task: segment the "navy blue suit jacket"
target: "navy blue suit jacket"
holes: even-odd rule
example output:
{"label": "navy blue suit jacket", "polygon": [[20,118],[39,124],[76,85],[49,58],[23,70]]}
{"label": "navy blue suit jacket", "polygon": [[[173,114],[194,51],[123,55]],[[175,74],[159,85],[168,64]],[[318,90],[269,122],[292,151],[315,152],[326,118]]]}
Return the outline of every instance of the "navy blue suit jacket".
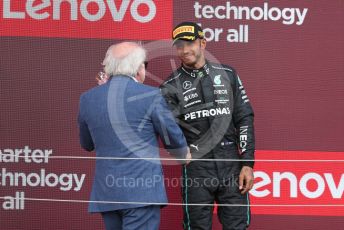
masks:
{"label": "navy blue suit jacket", "polygon": [[[159,158],[159,136],[167,150],[177,158],[185,158],[187,146],[186,140],[169,109],[158,88],[148,86],[137,82],[127,76],[118,75],[113,77],[105,84],[91,89],[81,95],[78,122],[79,122],[80,140],[81,146],[88,151],[95,150],[97,158],[89,208],[89,212],[100,212],[145,206],[151,203],[167,203],[167,198],[165,190],[161,164],[159,160],[144,160],[139,158]],[[116,159],[105,159],[107,158],[133,158],[138,158],[134,160]]]}

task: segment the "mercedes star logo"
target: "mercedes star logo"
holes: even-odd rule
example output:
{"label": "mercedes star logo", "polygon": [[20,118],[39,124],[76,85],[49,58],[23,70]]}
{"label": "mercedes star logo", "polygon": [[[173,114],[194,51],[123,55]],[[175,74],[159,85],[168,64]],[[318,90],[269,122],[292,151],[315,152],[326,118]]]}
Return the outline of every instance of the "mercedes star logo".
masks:
{"label": "mercedes star logo", "polygon": [[183,88],[186,89],[186,90],[191,88],[192,84],[190,81],[187,81],[183,82]]}

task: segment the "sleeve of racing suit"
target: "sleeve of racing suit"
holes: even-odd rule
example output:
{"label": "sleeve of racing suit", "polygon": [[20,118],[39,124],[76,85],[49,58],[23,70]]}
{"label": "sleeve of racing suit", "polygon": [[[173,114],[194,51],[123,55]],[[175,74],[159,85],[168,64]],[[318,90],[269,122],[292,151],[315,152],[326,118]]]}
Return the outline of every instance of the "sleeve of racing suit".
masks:
{"label": "sleeve of racing suit", "polygon": [[236,130],[240,152],[240,159],[245,160],[241,162],[243,166],[248,166],[253,168],[254,164],[255,141],[254,128],[254,113],[243,85],[238,75],[234,71],[234,90],[233,88],[234,96],[234,112],[233,117],[234,123]]}
{"label": "sleeve of racing suit", "polygon": [[188,151],[187,148],[187,143],[183,134],[181,130],[177,124],[165,100],[159,92],[156,96],[155,101],[155,106],[152,112],[152,119],[154,128],[159,135],[167,151],[177,158],[181,158],[185,159]]}
{"label": "sleeve of racing suit", "polygon": [[177,91],[176,87],[171,84],[167,82],[164,82],[160,87],[161,92],[167,103],[175,118],[178,118],[180,115],[180,107],[179,102],[177,96]]}
{"label": "sleeve of racing suit", "polygon": [[185,129],[196,134],[199,134],[199,130],[196,129],[190,125],[186,123],[181,119],[182,113],[182,106],[178,97],[178,91],[182,90],[177,88],[179,87],[170,82],[166,82],[160,86],[160,88],[161,92],[167,103],[178,125],[183,129]]}

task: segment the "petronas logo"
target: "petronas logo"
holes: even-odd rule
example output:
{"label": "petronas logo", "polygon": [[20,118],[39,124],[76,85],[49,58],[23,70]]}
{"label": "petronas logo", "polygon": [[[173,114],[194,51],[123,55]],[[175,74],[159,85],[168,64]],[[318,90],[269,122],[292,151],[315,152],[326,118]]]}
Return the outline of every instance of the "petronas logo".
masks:
{"label": "petronas logo", "polygon": [[220,85],[221,83],[221,75],[216,75],[214,78],[214,82],[216,85]]}

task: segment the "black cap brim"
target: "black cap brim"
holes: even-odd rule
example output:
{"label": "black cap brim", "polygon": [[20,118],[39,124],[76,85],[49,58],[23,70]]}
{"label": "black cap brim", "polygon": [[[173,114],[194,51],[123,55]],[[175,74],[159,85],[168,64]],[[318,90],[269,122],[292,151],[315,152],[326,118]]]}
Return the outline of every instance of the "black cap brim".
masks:
{"label": "black cap brim", "polygon": [[189,38],[184,38],[187,36],[185,36],[183,37],[179,37],[173,40],[172,46],[175,45],[176,42],[181,41],[186,41],[191,42],[196,40],[197,38],[194,36],[188,36],[186,37],[193,37],[191,39]]}

